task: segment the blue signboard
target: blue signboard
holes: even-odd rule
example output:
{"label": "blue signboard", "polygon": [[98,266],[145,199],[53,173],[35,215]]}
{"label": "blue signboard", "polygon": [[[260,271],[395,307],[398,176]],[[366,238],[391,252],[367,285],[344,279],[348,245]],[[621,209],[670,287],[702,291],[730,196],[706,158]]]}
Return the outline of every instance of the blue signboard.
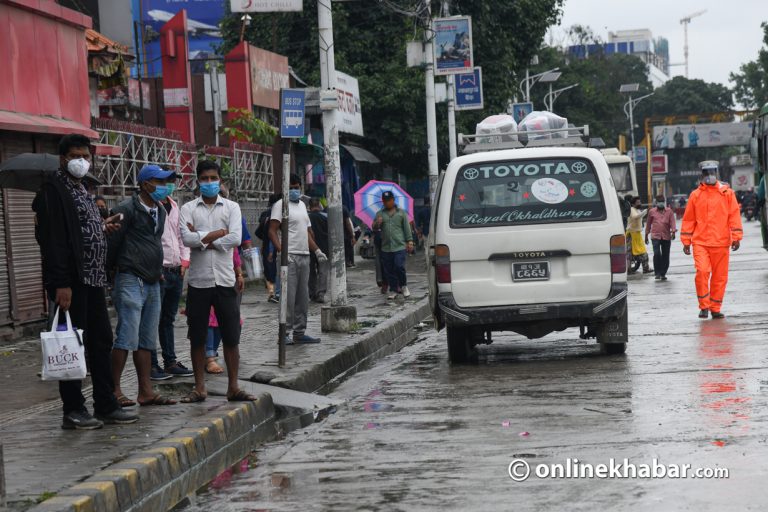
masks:
{"label": "blue signboard", "polygon": [[640,146],[634,148],[635,153],[634,158],[635,163],[647,163],[647,148],[644,146]]}
{"label": "blue signboard", "polygon": [[299,138],[304,136],[305,110],[305,91],[302,89],[281,89],[280,128],[280,136],[283,138]]}
{"label": "blue signboard", "polygon": [[482,76],[482,72],[480,67],[475,67],[473,73],[455,75],[454,87],[455,99],[455,110],[462,110],[483,109]]}
{"label": "blue signboard", "polygon": [[217,46],[221,44],[220,22],[224,16],[224,1],[217,0],[132,0],[134,21],[138,22],[143,31],[143,54],[141,60],[144,67],[144,77],[162,76],[161,54],[159,36],[160,28],[182,9],[187,9],[189,51],[193,73],[205,70],[204,66],[207,59],[215,57]]}
{"label": "blue signboard", "polygon": [[525,117],[533,111],[533,103],[529,102],[522,103],[514,103],[509,106],[508,113],[513,116],[513,117],[518,124],[522,122]]}

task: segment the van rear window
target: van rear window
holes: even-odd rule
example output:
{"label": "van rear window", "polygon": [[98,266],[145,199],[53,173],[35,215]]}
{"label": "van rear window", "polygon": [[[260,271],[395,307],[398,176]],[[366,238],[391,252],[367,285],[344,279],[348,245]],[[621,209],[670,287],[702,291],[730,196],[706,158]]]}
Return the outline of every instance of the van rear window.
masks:
{"label": "van rear window", "polygon": [[482,226],[505,226],[605,220],[606,212],[598,178],[592,163],[585,159],[536,159],[477,163],[465,166],[458,172],[451,205],[451,228],[462,228]]}

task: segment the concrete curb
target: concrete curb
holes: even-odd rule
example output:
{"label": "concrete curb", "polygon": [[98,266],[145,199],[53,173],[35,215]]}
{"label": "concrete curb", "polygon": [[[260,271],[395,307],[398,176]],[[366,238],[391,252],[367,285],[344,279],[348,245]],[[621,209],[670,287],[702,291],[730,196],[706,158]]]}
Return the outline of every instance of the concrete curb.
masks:
{"label": "concrete curb", "polygon": [[212,480],[219,474],[247,456],[254,446],[276,437],[275,408],[270,394],[259,394],[258,401],[225,405],[225,411],[220,409],[193,421],[186,426],[154,444],[152,448],[134,454],[122,461],[114,464],[30,510],[36,512],[153,512],[169,510]]}
{"label": "concrete curb", "polygon": [[363,364],[396,352],[405,346],[410,341],[408,332],[430,314],[429,298],[425,298],[377,326],[370,332],[358,338],[354,343],[324,362],[318,364],[294,377],[277,377],[269,381],[270,385],[311,393],[321,393],[328,384]]}

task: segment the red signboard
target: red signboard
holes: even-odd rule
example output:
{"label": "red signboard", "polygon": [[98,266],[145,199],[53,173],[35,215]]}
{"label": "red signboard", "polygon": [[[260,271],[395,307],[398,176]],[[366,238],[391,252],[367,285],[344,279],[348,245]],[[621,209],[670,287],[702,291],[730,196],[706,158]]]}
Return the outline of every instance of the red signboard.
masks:
{"label": "red signboard", "polygon": [[651,164],[652,170],[652,174],[664,174],[668,172],[668,159],[667,155],[653,155]]}
{"label": "red signboard", "polygon": [[194,143],[194,138],[190,64],[188,54],[187,18],[186,9],[182,10],[161,27],[160,34],[163,76],[163,93],[165,109],[166,128],[177,131],[181,134],[182,140],[186,142]]}

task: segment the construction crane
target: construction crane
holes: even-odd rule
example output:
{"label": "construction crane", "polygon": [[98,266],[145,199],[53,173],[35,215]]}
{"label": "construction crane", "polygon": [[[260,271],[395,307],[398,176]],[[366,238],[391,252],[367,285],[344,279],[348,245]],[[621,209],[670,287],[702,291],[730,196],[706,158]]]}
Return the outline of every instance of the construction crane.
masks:
{"label": "construction crane", "polygon": [[685,73],[685,77],[688,78],[689,76],[689,58],[688,35],[688,25],[693,18],[700,16],[708,11],[705,9],[696,12],[685,17],[680,20],[680,22],[684,27],[684,45]]}

